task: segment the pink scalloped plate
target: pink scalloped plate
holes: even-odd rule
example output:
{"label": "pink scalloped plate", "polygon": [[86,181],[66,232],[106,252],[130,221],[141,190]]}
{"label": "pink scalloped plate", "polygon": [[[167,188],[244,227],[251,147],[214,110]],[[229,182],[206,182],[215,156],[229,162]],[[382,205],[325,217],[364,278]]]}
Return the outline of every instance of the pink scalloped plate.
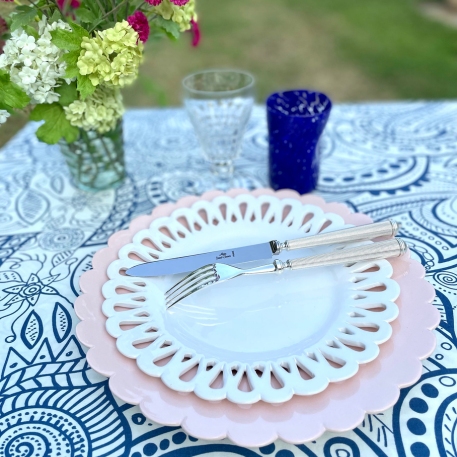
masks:
{"label": "pink scalloped plate", "polygon": [[[186,197],[173,204],[166,204],[156,207],[151,215],[139,217],[133,220],[128,230],[118,232],[111,236],[107,247],[97,252],[93,259],[93,269],[83,274],[80,280],[82,295],[75,301],[75,310],[81,321],[75,330],[79,339],[88,348],[87,361],[94,370],[110,378],[109,385],[112,392],[126,402],[139,405],[144,415],[157,423],[173,426],[182,426],[187,433],[198,438],[211,440],[229,438],[238,445],[250,447],[267,445],[278,438],[296,444],[314,440],[326,431],[341,432],[353,429],[361,423],[366,413],[379,413],[394,405],[399,396],[399,389],[413,384],[420,378],[422,369],[421,360],[429,356],[435,348],[436,340],[432,331],[440,322],[440,315],[432,303],[435,293],[434,289],[424,278],[425,272],[422,266],[407,255],[390,261],[395,271],[392,277],[398,282],[402,291],[396,302],[400,309],[399,317],[392,323],[393,336],[382,345],[379,356],[372,362],[361,366],[357,375],[345,381],[331,384],[323,393],[306,397],[295,396],[287,402],[276,406],[262,402],[244,408],[225,400],[219,403],[211,403],[199,398],[194,394],[181,394],[170,389],[158,378],[150,377],[139,370],[135,361],[120,354],[114,340],[105,330],[106,319],[101,310],[103,301],[102,286],[108,279],[106,272],[108,265],[116,259],[120,248],[131,241],[135,233],[149,226],[154,219],[170,215],[176,208],[189,207],[200,199],[211,201],[223,192],[213,191],[198,197]],[[231,197],[248,192],[256,197],[264,194],[273,195],[279,198],[296,198],[302,202],[320,206],[324,211],[339,214],[349,224],[360,225],[372,222],[366,214],[351,213],[347,206],[337,203],[327,203],[321,198],[310,194],[302,196],[291,190],[274,192],[270,189],[258,189],[252,192],[242,189],[233,189],[226,194]]]}

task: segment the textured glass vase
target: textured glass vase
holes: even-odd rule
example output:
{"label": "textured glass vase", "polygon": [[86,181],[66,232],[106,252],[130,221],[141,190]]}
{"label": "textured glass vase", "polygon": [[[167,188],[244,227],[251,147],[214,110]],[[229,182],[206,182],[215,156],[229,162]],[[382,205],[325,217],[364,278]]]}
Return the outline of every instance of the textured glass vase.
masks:
{"label": "textured glass vase", "polygon": [[87,131],[80,129],[79,137],[75,142],[71,143],[61,140],[59,143],[61,151],[64,156],[75,184],[79,189],[92,192],[110,189],[117,187],[124,181],[125,175],[124,148],[123,137],[122,120],[120,120],[114,129],[104,134],[100,134],[94,131]]}
{"label": "textured glass vase", "polygon": [[267,101],[267,116],[269,132],[269,174],[271,187],[276,190],[288,188],[295,190],[301,194],[313,191],[316,187],[318,179],[320,156],[319,140],[329,117],[332,105],[330,99],[324,94],[318,92],[303,90],[295,90],[272,94]]}

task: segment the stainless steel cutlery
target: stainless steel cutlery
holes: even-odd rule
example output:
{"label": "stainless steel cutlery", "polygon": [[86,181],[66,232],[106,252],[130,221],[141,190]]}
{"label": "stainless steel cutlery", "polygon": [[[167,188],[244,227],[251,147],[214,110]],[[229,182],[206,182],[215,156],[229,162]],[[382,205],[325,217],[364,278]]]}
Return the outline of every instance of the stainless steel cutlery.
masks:
{"label": "stainless steel cutlery", "polygon": [[346,229],[320,234],[283,242],[273,241],[244,247],[223,249],[205,253],[139,264],[127,270],[126,275],[133,276],[148,277],[182,273],[194,270],[205,265],[216,263],[221,264],[238,264],[258,260],[268,260],[284,251],[320,246],[370,240],[379,237],[388,236],[395,237],[401,225],[393,220],[385,221]]}
{"label": "stainless steel cutlery", "polygon": [[285,270],[297,270],[339,264],[353,263],[370,260],[376,260],[399,256],[405,253],[409,247],[401,238],[394,238],[389,240],[351,248],[337,250],[327,253],[285,261],[276,260],[271,264],[249,269],[243,269],[220,263],[215,263],[204,266],[192,272],[167,291],[165,296],[167,309],[171,307],[190,295],[195,293],[204,288],[244,275],[251,275],[281,272]]}

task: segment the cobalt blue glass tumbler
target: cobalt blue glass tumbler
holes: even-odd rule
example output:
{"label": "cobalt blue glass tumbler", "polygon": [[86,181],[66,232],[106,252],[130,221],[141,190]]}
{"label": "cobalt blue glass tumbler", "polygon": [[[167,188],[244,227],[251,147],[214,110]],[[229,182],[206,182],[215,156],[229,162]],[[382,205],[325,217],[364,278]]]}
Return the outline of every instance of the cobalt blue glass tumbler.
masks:
{"label": "cobalt blue glass tumbler", "polygon": [[330,113],[332,104],[329,98],[322,93],[304,90],[295,90],[271,94],[267,100],[267,114],[269,133],[269,168],[270,186],[275,190],[287,188],[295,190],[301,194],[314,190],[317,184],[319,168],[319,153],[318,142],[326,124]]}

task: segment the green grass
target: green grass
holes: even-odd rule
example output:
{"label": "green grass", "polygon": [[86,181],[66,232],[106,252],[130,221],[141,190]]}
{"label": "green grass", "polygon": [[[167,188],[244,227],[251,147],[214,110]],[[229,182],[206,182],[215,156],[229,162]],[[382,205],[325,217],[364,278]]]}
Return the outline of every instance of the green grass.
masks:
{"label": "green grass", "polygon": [[[181,80],[187,73],[206,68],[243,68],[253,73],[257,82],[258,101],[263,102],[268,94],[279,89],[304,87],[322,90],[336,101],[457,98],[457,30],[435,22],[422,16],[413,0],[197,0],[202,36],[201,47],[191,48],[189,34],[184,34],[178,42],[163,41],[148,43],[144,62],[137,83],[124,91],[124,98],[127,106],[177,105],[181,103]],[[14,126],[8,130],[4,127],[0,128],[0,145],[10,136]]]}
{"label": "green grass", "polygon": [[400,98],[455,98],[457,94],[457,30],[432,21],[421,15],[416,7],[417,3],[406,0],[346,0],[338,2],[330,0],[309,1],[285,0],[287,6],[298,8],[304,14],[309,13],[322,19],[322,25],[328,33],[333,33],[339,44],[339,50],[344,59],[355,63],[364,73],[380,83],[393,88]]}

